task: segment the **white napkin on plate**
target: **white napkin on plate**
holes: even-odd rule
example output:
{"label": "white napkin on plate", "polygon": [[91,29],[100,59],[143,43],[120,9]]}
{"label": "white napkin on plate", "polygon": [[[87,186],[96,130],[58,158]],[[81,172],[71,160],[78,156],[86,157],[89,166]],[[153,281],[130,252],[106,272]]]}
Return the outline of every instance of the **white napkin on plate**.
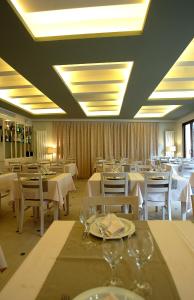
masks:
{"label": "white napkin on plate", "polygon": [[125,228],[125,226],[121,220],[114,214],[108,214],[99,221],[101,222],[98,222],[98,225],[102,227],[104,231],[107,236],[112,236],[121,233]]}

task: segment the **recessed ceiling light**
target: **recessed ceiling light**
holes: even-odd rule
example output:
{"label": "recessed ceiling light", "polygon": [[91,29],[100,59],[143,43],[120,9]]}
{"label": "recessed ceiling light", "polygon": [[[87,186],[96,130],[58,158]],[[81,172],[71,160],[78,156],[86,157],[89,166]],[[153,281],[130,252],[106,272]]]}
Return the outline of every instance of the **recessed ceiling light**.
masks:
{"label": "recessed ceiling light", "polygon": [[194,39],[193,39],[172,67],[159,84],[151,95],[150,94],[149,100],[167,99],[189,99],[194,98]]}
{"label": "recessed ceiling light", "polygon": [[75,1],[69,0],[64,1],[56,0],[44,1],[30,0],[26,1],[22,0],[8,0],[34,39],[39,40],[46,40],[77,37],[109,36],[120,35],[125,35],[141,33],[143,29],[147,14],[150,2],[150,0],[79,0]]}
{"label": "recessed ceiling light", "polygon": [[88,116],[104,116],[119,115],[128,82],[132,68],[133,62],[113,62],[109,63],[96,63],[90,64],[68,65],[63,65],[53,66],[56,71],[59,75],[70,91],[75,99],[80,105],[84,112]]}
{"label": "recessed ceiling light", "polygon": [[30,113],[35,115],[40,114],[60,114],[65,112],[60,108],[27,80],[10,66],[4,60],[0,58],[0,98],[5,101],[22,109]]}
{"label": "recessed ceiling light", "polygon": [[176,109],[182,105],[159,105],[157,106],[142,106],[135,116],[133,117],[136,118],[159,118],[163,117],[172,111]]}

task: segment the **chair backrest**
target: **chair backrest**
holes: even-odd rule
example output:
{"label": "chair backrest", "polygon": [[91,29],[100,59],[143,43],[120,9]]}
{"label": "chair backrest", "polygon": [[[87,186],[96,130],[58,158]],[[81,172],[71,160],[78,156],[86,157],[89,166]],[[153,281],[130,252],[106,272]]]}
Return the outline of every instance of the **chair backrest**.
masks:
{"label": "chair backrest", "polygon": [[52,171],[58,173],[64,173],[64,165],[55,165],[54,167],[54,165],[50,167],[49,170],[50,171]]}
{"label": "chair backrest", "polygon": [[127,212],[127,217],[128,215],[129,219],[134,219],[134,220],[139,218],[139,205],[138,196],[119,196],[109,197],[111,196],[105,197],[98,196],[96,197],[88,197],[83,199],[83,203],[90,208],[91,208],[91,210],[95,212],[99,209],[97,208],[102,206],[105,207],[105,212],[109,212],[110,211],[110,207],[118,206],[122,206],[129,205],[131,208],[130,212]]}
{"label": "chair backrest", "polygon": [[37,164],[31,164],[27,165],[24,165],[22,170],[24,171],[22,172],[29,173],[38,173],[40,169],[40,166]]}
{"label": "chair backrest", "polygon": [[10,167],[10,171],[13,172],[17,172],[17,173],[22,171],[22,165],[20,164],[11,164]]}
{"label": "chair backrest", "polygon": [[108,163],[104,162],[103,165],[103,172],[113,172],[114,167],[115,163]]}
{"label": "chair backrest", "polygon": [[148,194],[153,193],[167,193],[168,201],[169,203],[170,199],[170,194],[172,179],[172,173],[170,172],[156,172],[152,171],[154,172],[145,172],[144,175],[145,180],[144,183],[144,195],[145,201],[148,200]]}
{"label": "chair backrest", "polygon": [[122,171],[125,172],[137,172],[137,165],[133,164],[124,164],[126,165],[122,165]]}
{"label": "chair backrest", "polygon": [[183,163],[181,167],[181,172],[182,176],[190,177],[191,175],[194,171],[194,163]]}
{"label": "chair backrest", "polygon": [[126,196],[128,195],[128,173],[124,172],[115,173],[111,172],[102,172],[101,175],[101,191],[103,196],[119,195],[123,195],[122,194]]}
{"label": "chair backrest", "polygon": [[33,206],[33,202],[36,201],[40,201],[40,206],[43,202],[43,189],[42,178],[42,174],[38,173],[22,173],[18,174],[18,179],[20,187],[20,189],[22,197],[22,201],[29,205]]}
{"label": "chair backrest", "polygon": [[140,172],[150,171],[152,168],[152,166],[150,165],[137,165],[137,171]]}

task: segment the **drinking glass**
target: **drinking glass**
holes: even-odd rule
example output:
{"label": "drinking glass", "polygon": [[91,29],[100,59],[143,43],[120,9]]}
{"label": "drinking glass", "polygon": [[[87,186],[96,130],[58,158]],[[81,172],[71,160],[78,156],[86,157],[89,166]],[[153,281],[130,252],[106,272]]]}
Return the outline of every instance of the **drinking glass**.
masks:
{"label": "drinking glass", "polygon": [[144,280],[142,270],[143,266],[150,260],[153,254],[154,248],[153,240],[150,232],[148,231],[141,230],[135,235],[128,238],[127,249],[127,251],[128,255],[135,258],[136,265],[138,270],[138,279],[134,281],[133,287],[134,291],[141,295],[145,297],[151,295],[152,293],[152,288],[149,282],[145,281]]}
{"label": "drinking glass", "polygon": [[111,277],[110,281],[106,282],[105,285],[117,286],[121,286],[122,284],[122,282],[120,278],[118,278],[117,271],[117,267],[121,261],[123,257],[124,246],[122,238],[121,238],[113,240],[105,239],[103,239],[102,247],[103,255],[103,256],[106,262],[108,262],[109,265],[111,269]]}
{"label": "drinking glass", "polygon": [[81,224],[85,225],[84,226],[84,230],[82,238],[84,242],[85,245],[93,245],[93,243],[89,238],[90,225],[95,221],[96,216],[93,212],[89,207],[84,207],[80,210],[80,214],[79,216]]}

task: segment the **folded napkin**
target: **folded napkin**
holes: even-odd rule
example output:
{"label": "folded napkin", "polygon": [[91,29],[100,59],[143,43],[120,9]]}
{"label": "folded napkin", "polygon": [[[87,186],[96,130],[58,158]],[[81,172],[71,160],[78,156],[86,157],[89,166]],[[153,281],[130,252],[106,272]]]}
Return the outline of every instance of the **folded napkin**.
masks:
{"label": "folded napkin", "polygon": [[121,220],[114,214],[108,214],[98,222],[98,226],[101,227],[107,236],[112,236],[121,233],[125,228],[125,226]]}

